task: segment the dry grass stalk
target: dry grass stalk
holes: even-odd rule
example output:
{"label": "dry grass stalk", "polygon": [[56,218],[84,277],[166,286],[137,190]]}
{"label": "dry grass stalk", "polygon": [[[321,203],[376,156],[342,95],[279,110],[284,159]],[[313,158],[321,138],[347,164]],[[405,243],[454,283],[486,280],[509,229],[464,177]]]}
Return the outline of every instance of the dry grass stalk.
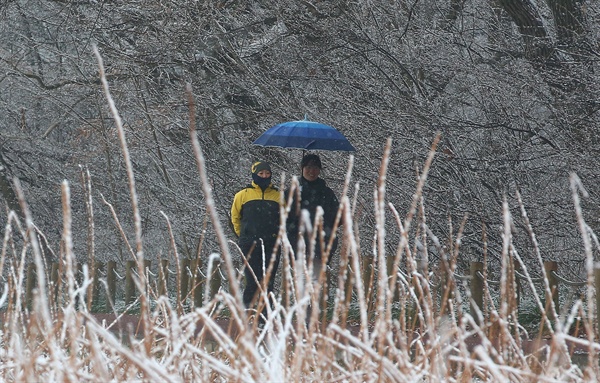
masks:
{"label": "dry grass stalk", "polygon": [[[496,317],[502,339],[499,345],[488,337],[487,330],[460,308],[460,293],[453,288],[452,294],[445,293],[445,319],[440,316],[443,305],[434,305],[435,289],[430,288],[431,281],[417,267],[415,251],[409,244],[413,242],[396,212],[396,221],[402,229],[394,264],[407,257],[409,279],[398,269],[391,278],[384,272],[376,274],[377,288],[389,291],[376,300],[377,319],[370,324],[366,305],[358,303],[359,316],[365,323],[358,331],[336,322],[345,310],[347,270],[339,270],[332,322],[305,327],[303,310],[310,301],[316,311],[318,287],[311,289],[310,262],[302,271],[302,278],[292,271],[289,261],[284,260],[288,302],[278,295],[268,314],[266,330],[260,333],[248,323],[237,299],[225,290],[221,290],[204,305],[190,312],[181,312],[164,296],[156,298],[148,319],[151,328],[144,332],[150,338],[119,337],[87,312],[86,306],[77,309],[74,303],[79,295],[85,294],[91,281],[87,275],[81,285],[76,284],[72,266],[73,258],[70,242],[69,190],[66,182],[63,186],[64,279],[68,290],[60,319],[44,313],[44,288],[38,289],[34,311],[28,315],[22,315],[19,303],[9,306],[2,336],[4,362],[0,368],[0,375],[4,380],[36,378],[86,381],[137,380],[184,381],[194,379],[208,381],[402,381],[460,382],[475,379],[483,381],[548,382],[583,381],[584,374],[568,360],[556,360],[535,370],[530,367],[529,357],[519,348],[510,314],[490,309],[491,314]],[[359,271],[359,256],[352,211],[347,198],[342,198],[344,241],[344,262]],[[23,282],[24,255],[11,274],[10,294],[16,303],[22,301],[22,291],[16,287]],[[406,303],[400,314],[393,314],[392,291],[395,277],[397,281],[399,301]],[[426,227],[421,206],[419,240],[425,241],[424,232],[435,242],[440,242]],[[400,316],[411,316],[405,306],[414,306],[418,321],[412,326]],[[453,245],[447,268],[454,271],[459,248]],[[361,278],[352,278],[352,285],[358,296],[365,294]],[[222,327],[218,319],[227,308],[230,327]],[[481,345],[474,348],[468,343],[475,333],[481,338]],[[21,256],[34,248],[29,240],[24,245]],[[3,254],[8,253],[9,240],[4,240]],[[454,241],[459,243],[464,221]],[[553,345],[572,339],[565,335]],[[577,339],[580,344],[589,345],[589,340]],[[149,353],[144,349],[147,342],[151,345]],[[323,282],[322,272],[315,283]],[[598,351],[600,345],[594,343],[591,347]],[[514,252],[515,260],[522,263],[519,256]],[[198,334],[197,323],[204,324]],[[260,298],[265,302],[268,297],[263,293]],[[152,301],[153,291],[145,298]],[[287,239],[282,232],[285,249]]]}
{"label": "dry grass stalk", "polygon": [[[75,279],[69,185],[63,182],[63,240],[60,276],[67,291],[49,308],[43,259],[36,232],[21,189],[17,188],[25,220],[24,229],[14,212],[8,215],[1,255],[0,267],[9,264],[0,304],[5,306],[0,342],[0,381],[199,381],[222,382],[229,381],[466,382],[582,382],[597,376],[597,361],[591,357],[584,371],[570,359],[566,346],[568,342],[586,346],[593,357],[600,349],[593,336],[593,312],[578,300],[563,323],[551,303],[547,311],[538,298],[537,304],[548,322],[554,324],[545,354],[527,354],[521,339],[523,333],[515,309],[514,267],[519,264],[533,291],[535,287],[526,268],[512,244],[513,218],[505,205],[501,287],[504,297],[494,306],[494,296],[485,282],[486,305],[473,314],[465,310],[470,298],[462,296],[454,277],[466,218],[444,247],[427,225],[423,189],[439,137],[435,140],[423,170],[417,173],[417,185],[411,207],[403,221],[392,203],[385,203],[386,165],[390,155],[391,141],[386,144],[374,202],[377,227],[374,234],[372,286],[364,285],[356,206],[357,184],[353,204],[347,196],[352,165],[351,158],[338,218],[342,224],[342,246],[330,320],[320,310],[321,295],[328,290],[325,268],[310,261],[313,246],[323,246],[325,251],[332,245],[319,242],[309,219],[304,215],[300,226],[313,233],[306,246],[301,243],[293,257],[283,223],[278,234],[283,255],[282,291],[269,297],[262,285],[257,303],[268,308],[264,330],[258,329],[241,303],[240,280],[214,205],[203,157],[195,135],[192,90],[188,89],[190,112],[190,134],[209,215],[221,247],[220,259],[224,262],[229,287],[204,296],[203,306],[185,310],[178,291],[175,304],[167,297],[158,295],[142,268],[137,281],[141,305],[143,332],[110,329],[119,324],[99,322],[82,303],[93,281],[86,269],[81,284]],[[23,308],[24,271],[27,257],[32,254],[37,270],[37,289],[31,312]],[[437,269],[446,271],[445,288],[432,288],[437,278],[430,278],[428,243],[433,243],[443,255]],[[392,239],[384,232],[386,208],[392,212],[401,235]],[[573,338],[566,331],[580,314],[589,338]],[[538,246],[521,203],[521,211],[541,265]],[[171,223],[165,215],[174,256],[178,260]],[[385,255],[386,243],[397,239],[395,255]],[[284,223],[292,203],[282,200],[281,218]],[[136,261],[143,257],[141,238],[136,239]],[[578,213],[584,237],[589,230]],[[369,292],[375,294],[372,308],[367,304]],[[292,180],[292,194],[298,187],[297,179]],[[15,255],[12,263],[5,261],[10,254]],[[113,212],[119,231],[126,237]],[[134,200],[134,185],[130,182],[130,191]],[[358,319],[358,327],[346,322]],[[270,273],[273,265],[264,266]]]}
{"label": "dry grass stalk", "polygon": [[[141,216],[139,211],[137,191],[135,185],[135,178],[129,152],[126,141],[125,134],[120,116],[111,95],[106,77],[102,58],[97,48],[94,45],[94,52],[98,62],[99,72],[101,82],[112,115],[117,129],[119,140],[124,158],[127,175],[132,207],[135,232],[135,236],[136,250],[134,258],[137,264],[139,281],[138,286],[142,287],[146,285],[146,276],[144,264],[144,255],[143,250]],[[150,326],[149,319],[149,310],[146,294],[140,294],[141,312],[145,333],[144,339],[148,339]],[[149,341],[145,341],[145,351],[149,353],[151,345]]]}

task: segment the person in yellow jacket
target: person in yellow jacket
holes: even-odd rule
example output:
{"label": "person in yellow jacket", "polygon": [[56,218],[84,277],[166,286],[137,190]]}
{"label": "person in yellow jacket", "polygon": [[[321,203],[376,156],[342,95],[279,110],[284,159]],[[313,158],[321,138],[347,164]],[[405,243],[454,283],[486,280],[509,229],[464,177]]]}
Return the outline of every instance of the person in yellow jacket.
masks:
{"label": "person in yellow jacket", "polygon": [[[243,253],[247,258],[251,269],[245,268],[246,285],[243,294],[243,301],[246,307],[250,306],[258,290],[258,286],[254,277],[261,283],[270,264],[279,231],[279,214],[280,192],[271,182],[272,171],[269,162],[259,161],[254,163],[251,168],[252,182],[235,195],[231,210],[231,220],[235,233],[238,237],[238,243]],[[275,275],[280,259],[279,250],[273,255],[276,257],[273,270],[267,285],[268,292],[273,291]]]}

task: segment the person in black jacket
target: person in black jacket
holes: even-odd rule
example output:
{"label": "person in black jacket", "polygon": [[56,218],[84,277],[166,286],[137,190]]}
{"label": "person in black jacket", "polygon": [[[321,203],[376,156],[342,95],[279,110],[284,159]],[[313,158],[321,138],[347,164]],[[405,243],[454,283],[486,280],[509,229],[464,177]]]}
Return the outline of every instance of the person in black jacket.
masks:
{"label": "person in black jacket", "polygon": [[[300,210],[305,209],[309,212],[311,221],[314,225],[314,220],[317,206],[321,206],[324,212],[323,219],[324,243],[325,248],[330,240],[339,205],[338,199],[332,189],[328,187],[323,179],[319,178],[322,167],[322,164],[319,156],[315,154],[309,154],[304,156],[301,162],[301,169],[302,175],[299,181],[300,187],[300,201],[298,204],[295,197],[287,221],[287,234],[295,254],[299,237],[299,222],[298,222]],[[317,242],[314,251],[314,265],[318,267],[322,261],[322,254],[319,235],[317,235]],[[328,265],[337,247],[337,238],[335,238],[327,260]],[[309,235],[304,238],[306,244],[307,258],[310,253],[309,244]],[[286,189],[286,196],[289,196],[289,189]]]}
{"label": "person in black jacket", "polygon": [[[260,284],[269,266],[278,235],[279,227],[279,214],[280,192],[271,182],[271,168],[269,162],[259,161],[253,164],[251,170],[253,181],[235,195],[231,210],[231,220],[235,233],[238,237],[238,243],[243,253],[248,259],[250,269],[245,268],[246,285],[243,294],[243,303],[249,308],[257,292],[258,288],[254,275]],[[279,262],[279,251],[277,251],[272,271],[267,286],[268,292],[273,291],[275,275]]]}

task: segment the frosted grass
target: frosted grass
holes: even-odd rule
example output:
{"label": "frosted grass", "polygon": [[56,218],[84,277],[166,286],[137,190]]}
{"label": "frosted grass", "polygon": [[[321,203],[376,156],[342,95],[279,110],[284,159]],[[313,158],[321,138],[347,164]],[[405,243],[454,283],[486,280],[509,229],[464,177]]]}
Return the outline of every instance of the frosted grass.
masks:
{"label": "frosted grass", "polygon": [[[385,297],[399,295],[398,300],[374,299],[372,309],[356,300],[365,295],[357,251],[355,227],[348,198],[343,198],[341,210],[345,212],[340,260],[347,268],[337,272],[338,287],[329,294],[333,298],[330,319],[320,323],[318,278],[312,276],[313,266],[290,268],[301,271],[285,273],[287,290],[270,298],[275,302],[268,308],[265,326],[259,329],[252,313],[244,309],[226,285],[200,307],[180,314],[177,306],[166,296],[159,297],[148,285],[140,289],[149,303],[148,328],[137,335],[110,330],[109,323],[101,323],[81,304],[92,281],[88,272],[79,284],[68,264],[74,261],[69,246],[64,246],[60,256],[64,265],[63,282],[59,303],[53,306],[47,298],[48,288],[37,288],[31,309],[24,308],[23,273],[26,255],[40,252],[38,243],[31,240],[18,217],[10,213],[0,263],[6,265],[6,280],[0,300],[4,307],[0,345],[0,380],[5,381],[113,381],[308,382],[319,381],[370,382],[577,382],[594,381],[598,363],[574,364],[565,348],[566,342],[575,342],[598,353],[600,344],[568,335],[567,330],[576,315],[589,313],[578,300],[567,319],[556,327],[549,341],[536,353],[526,354],[520,346],[523,333],[507,311],[488,308],[490,314],[481,325],[454,300],[449,301],[448,312],[441,313],[426,275],[413,270],[415,254],[408,244],[416,241],[408,236],[408,227],[403,227],[404,236],[400,241],[401,252],[393,255],[408,264],[408,273],[398,268],[395,286],[390,284],[391,278],[384,273],[377,273],[374,283]],[[68,210],[69,185],[63,182],[64,219],[69,224]],[[64,227],[64,241],[68,244],[71,229],[67,223]],[[306,316],[309,303],[312,308],[312,320],[307,324]],[[6,262],[9,255],[22,255],[17,262]],[[289,242],[283,237],[284,252],[290,253]],[[469,343],[475,335],[480,339],[477,345]],[[511,225],[511,218],[507,213],[504,224]],[[227,325],[223,325],[224,312],[227,312]],[[374,236],[379,240],[390,240],[384,236]],[[455,285],[453,295],[461,295]],[[47,285],[45,277],[37,281]],[[509,251],[509,243],[503,247]]]}
{"label": "frosted grass", "polygon": [[[360,248],[355,205],[360,185],[350,188],[353,160],[351,156],[338,217],[340,241],[339,266],[330,275],[322,265],[314,265],[309,256],[312,246],[324,246],[315,234],[294,258],[283,225],[278,235],[283,256],[280,292],[269,297],[262,287],[258,306],[267,308],[264,326],[259,326],[255,312],[244,309],[239,289],[240,271],[233,268],[233,258],[212,199],[209,182],[202,182],[209,218],[216,231],[226,283],[214,296],[205,295],[203,305],[190,311],[168,297],[158,295],[145,276],[136,280],[141,304],[141,331],[116,330],[112,323],[99,322],[83,303],[93,279],[86,271],[82,282],[77,282],[73,273],[72,232],[86,228],[71,227],[69,183],[62,183],[63,213],[63,244],[59,256],[62,265],[57,299],[48,300],[50,288],[36,230],[18,181],[16,185],[23,214],[8,213],[0,262],[4,282],[1,288],[0,381],[155,382],[489,382],[597,382],[599,345],[594,335],[593,287],[589,281],[585,302],[578,300],[562,323],[553,306],[543,308],[541,300],[535,300],[544,322],[555,323],[548,339],[532,351],[523,349],[525,331],[507,305],[515,296],[515,287],[508,275],[520,259],[512,245],[513,218],[505,205],[500,301],[494,301],[486,284],[487,306],[472,315],[463,308],[469,300],[450,273],[442,302],[428,274],[427,249],[423,244],[440,242],[426,225],[423,190],[439,137],[433,143],[430,155],[417,176],[414,196],[410,209],[403,218],[391,203],[385,203],[386,167],[392,143],[387,141],[373,204],[377,221],[371,248]],[[588,267],[593,267],[590,248],[598,242],[583,220],[579,205],[580,181],[572,176],[572,190],[577,218],[585,238]],[[23,294],[25,260],[33,258],[37,271],[37,287],[30,308]],[[196,137],[191,89],[187,88],[190,111],[190,133],[200,177],[206,181],[208,172]],[[462,224],[451,240],[450,252],[441,256],[448,270],[454,270],[460,251]],[[574,364],[566,345],[575,343],[587,349],[587,359]],[[401,235],[397,238],[386,237],[386,208],[392,212]],[[583,318],[588,337],[576,338],[568,334],[576,316]],[[305,217],[300,224],[313,235],[321,226],[319,219],[312,223]],[[366,255],[372,259],[373,281],[363,280]],[[322,315],[324,287],[330,287],[327,315]],[[137,234],[135,257],[144,256],[142,236]],[[291,207],[291,201],[281,201],[282,223]],[[531,227],[526,220],[535,251],[540,254]],[[533,293],[543,295],[549,283],[540,291],[529,281]],[[394,254],[384,254],[390,244],[399,250]],[[171,223],[166,216],[169,238],[173,238]],[[111,102],[107,83],[103,81],[110,106]],[[522,203],[521,218],[528,217]],[[129,187],[135,201],[134,184]],[[292,188],[297,187],[297,180],[292,179]]]}

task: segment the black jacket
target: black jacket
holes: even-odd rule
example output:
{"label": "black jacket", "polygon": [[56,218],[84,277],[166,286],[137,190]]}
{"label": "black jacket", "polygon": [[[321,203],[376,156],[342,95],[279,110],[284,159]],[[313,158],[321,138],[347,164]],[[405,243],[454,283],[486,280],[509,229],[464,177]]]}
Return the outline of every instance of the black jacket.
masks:
{"label": "black jacket", "polygon": [[[309,210],[311,221],[314,222],[315,215],[317,206],[321,206],[324,211],[323,222],[324,230],[328,238],[334,225],[339,206],[339,202],[332,189],[328,187],[323,179],[317,177],[317,180],[310,182],[303,177],[300,178],[301,198],[299,209],[295,196],[287,222],[287,227],[288,237],[295,248],[298,235],[298,219],[300,210],[304,209]],[[286,189],[286,201],[290,190]]]}

